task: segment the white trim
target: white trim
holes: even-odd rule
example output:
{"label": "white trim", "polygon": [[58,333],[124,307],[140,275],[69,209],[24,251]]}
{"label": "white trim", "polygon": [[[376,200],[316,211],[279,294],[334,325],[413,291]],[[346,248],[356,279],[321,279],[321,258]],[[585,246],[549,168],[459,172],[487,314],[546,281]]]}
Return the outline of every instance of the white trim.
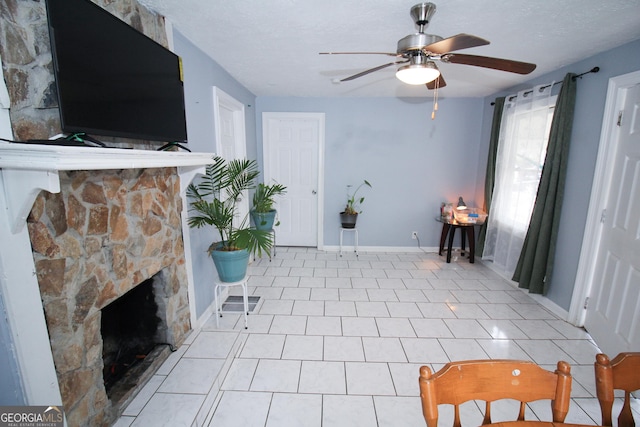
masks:
{"label": "white trim", "polygon": [[0,168],[4,174],[2,189],[7,199],[6,212],[10,221],[12,232],[17,232],[23,227],[34,200],[41,189],[51,192],[59,192],[59,184],[58,171],[70,170],[138,169],[164,167],[178,167],[178,172],[190,174],[195,170],[212,162],[213,155],[208,153],[163,152],[144,150],[125,150],[96,147],[78,147],[39,145],[35,144],[5,143],[0,142]]}
{"label": "white trim", "polygon": [[213,88],[213,109],[215,132],[215,152],[222,156],[222,139],[220,117],[220,107],[224,106],[233,111],[234,117],[234,122],[235,148],[236,158],[246,158],[246,142],[245,119],[245,112],[244,105],[240,102],[219,88],[215,86]]}
{"label": "white trim", "polygon": [[617,115],[624,100],[621,95],[625,89],[640,83],[640,71],[630,73],[609,79],[608,87],[598,152],[588,212],[583,236],[583,240],[575,282],[567,321],[577,326],[583,326],[586,318],[585,300],[590,294],[593,286],[595,263],[601,240],[602,226],[600,221],[602,210],[605,208],[611,181],[613,157],[618,143]]}
{"label": "white trim", "polygon": [[530,293],[526,290],[521,288],[517,288],[521,290],[539,304],[546,308],[560,318],[566,321],[568,321],[569,314],[568,311],[561,307],[551,300],[543,295]]}
{"label": "white trim", "polygon": [[[34,263],[29,235],[27,227],[22,227],[15,232],[10,229],[9,223],[6,219],[0,218],[0,273],[0,295],[3,299],[11,335],[11,345],[15,353],[25,396],[25,403],[29,405],[62,405],[62,398],[60,392],[45,318]],[[4,211],[8,205],[4,192],[0,191],[0,209]],[[0,173],[0,183],[6,179],[3,173]]]}
{"label": "white trim", "polygon": [[187,277],[188,301],[192,329],[199,325],[196,315],[197,311],[196,302],[195,281],[193,271],[193,260],[191,242],[191,229],[188,223],[189,213],[189,201],[186,194],[188,185],[192,182],[196,175],[204,175],[205,171],[205,165],[198,167],[193,167],[189,169],[182,167],[178,168],[180,180],[180,193],[182,200],[181,222],[186,275]]}
{"label": "white trim", "polygon": [[215,315],[215,298],[199,317],[195,320],[195,312],[193,313],[192,318],[192,329],[195,330],[202,328],[210,317]]}
{"label": "white trim", "polygon": [[[373,246],[358,246],[358,253],[362,255],[364,253],[420,253],[433,254],[437,255],[439,249],[436,247],[430,247],[422,248],[414,246],[412,247],[395,247]],[[340,252],[340,246],[330,245],[326,245],[323,250],[327,252]],[[355,248],[352,244],[351,246],[344,245],[342,248],[342,252],[346,255],[354,252]],[[447,256],[446,255],[442,255],[443,259]]]}
{"label": "white trim", "polygon": [[120,149],[96,147],[78,147],[0,142],[0,168],[47,171],[74,170],[138,169],[165,167],[192,166],[200,166],[212,163],[213,153],[200,153],[157,151],[134,149]]}
{"label": "white trim", "polygon": [[319,136],[318,159],[318,209],[317,213],[318,217],[318,250],[324,250],[324,206],[325,202],[324,197],[324,177],[325,165],[324,161],[325,157],[325,113],[315,113],[318,114],[319,124]]}
{"label": "white trim", "polygon": [[548,298],[543,295],[530,293],[526,288],[520,288],[518,282],[516,282],[507,277],[502,270],[494,266],[493,262],[489,261],[481,261],[481,263],[501,277],[516,289],[521,291],[543,307],[547,309],[560,318],[564,320],[568,320],[569,313],[564,309]]}

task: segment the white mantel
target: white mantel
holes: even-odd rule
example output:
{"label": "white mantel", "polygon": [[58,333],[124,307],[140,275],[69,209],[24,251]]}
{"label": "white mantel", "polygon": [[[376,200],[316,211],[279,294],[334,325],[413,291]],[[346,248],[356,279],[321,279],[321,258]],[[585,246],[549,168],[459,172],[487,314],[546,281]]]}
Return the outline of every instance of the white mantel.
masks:
{"label": "white mantel", "polygon": [[23,226],[34,200],[40,190],[46,190],[53,193],[60,192],[58,175],[58,171],[124,169],[136,169],[166,167],[178,167],[182,185],[188,184],[195,173],[201,170],[204,165],[211,163],[214,153],[200,153],[156,151],[129,149],[120,149],[96,147],[79,147],[10,143],[0,143],[0,169],[2,169],[4,193],[8,201],[8,212],[12,231],[16,232]]}
{"label": "white mantel", "polygon": [[[184,200],[186,187],[196,174],[204,172],[204,166],[212,162],[213,153],[164,152],[94,147],[77,147],[8,143],[0,142],[0,211],[4,213],[0,219],[0,289],[7,313],[27,405],[62,405],[40,294],[26,221],[35,199],[42,189],[54,193],[60,192],[59,171],[84,170],[133,169],[167,167],[177,167],[180,178],[181,192],[183,199],[183,230],[187,228],[186,223],[188,203]],[[183,233],[189,290],[189,302],[194,325],[195,310],[193,280],[188,233]]]}
{"label": "white mantel", "polygon": [[156,151],[133,149],[125,149],[94,147],[67,146],[9,143],[0,143],[0,168],[36,170],[94,170],[117,169],[132,169],[179,166],[201,166],[212,162],[213,153],[198,153],[166,151]]}

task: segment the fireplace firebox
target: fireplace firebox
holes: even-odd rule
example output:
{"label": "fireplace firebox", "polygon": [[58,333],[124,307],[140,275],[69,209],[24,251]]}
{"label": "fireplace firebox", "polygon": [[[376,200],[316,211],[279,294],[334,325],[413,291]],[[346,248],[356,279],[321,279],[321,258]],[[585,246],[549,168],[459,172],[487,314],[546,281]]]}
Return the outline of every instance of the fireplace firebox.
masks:
{"label": "fireplace firebox", "polygon": [[160,327],[165,322],[159,317],[158,306],[154,297],[153,278],[146,280],[107,306],[102,309],[101,328],[103,343],[103,377],[107,396],[113,400],[112,391],[122,392],[122,387],[126,388],[127,378],[128,374],[148,357],[158,344],[166,343],[166,327]]}

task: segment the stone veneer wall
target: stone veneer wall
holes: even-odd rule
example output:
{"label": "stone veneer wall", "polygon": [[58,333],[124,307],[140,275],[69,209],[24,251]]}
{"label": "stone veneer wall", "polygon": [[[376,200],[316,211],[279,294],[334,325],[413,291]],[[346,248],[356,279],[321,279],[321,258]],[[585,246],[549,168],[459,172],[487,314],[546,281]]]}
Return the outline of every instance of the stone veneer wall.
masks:
{"label": "stone veneer wall", "polygon": [[[10,116],[15,140],[39,139],[47,139],[61,132],[56,88],[54,80],[53,68],[45,4],[44,0],[1,0],[0,5],[0,52],[3,75],[6,82],[11,104]],[[135,0],[91,0],[95,3],[165,47],[168,47],[164,18],[150,11]],[[130,147],[134,141],[122,138],[103,138],[96,135],[99,139],[115,143],[108,145]],[[135,148],[155,148],[163,143],[144,141],[136,141]]]}
{"label": "stone veneer wall", "polygon": [[33,249],[37,275],[65,412],[70,426],[92,426],[109,425],[116,416],[105,392],[102,375],[101,309],[143,281],[162,271],[166,297],[166,317],[168,328],[168,342],[177,346],[183,342],[190,325],[186,274],[180,215],[182,207],[179,180],[175,168],[154,169],[60,172],[61,192],[56,194],[41,192],[35,202],[27,222]]}

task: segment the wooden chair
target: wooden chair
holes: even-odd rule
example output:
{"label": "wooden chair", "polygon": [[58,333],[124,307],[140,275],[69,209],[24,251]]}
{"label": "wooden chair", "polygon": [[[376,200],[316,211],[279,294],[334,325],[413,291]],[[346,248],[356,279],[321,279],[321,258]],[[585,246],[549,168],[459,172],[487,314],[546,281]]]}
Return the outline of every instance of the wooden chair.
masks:
{"label": "wooden chair", "polygon": [[624,401],[623,406],[618,418],[618,427],[631,427],[635,426],[630,404],[630,393],[640,389],[640,352],[625,352],[619,354],[611,361],[606,354],[597,354],[594,366],[595,370],[596,390],[601,410],[602,420],[602,426],[612,426],[612,410],[614,398],[614,390],[624,390]]}
{"label": "wooden chair", "polygon": [[423,413],[428,427],[438,427],[438,405],[443,404],[455,405],[453,427],[461,427],[459,405],[470,400],[481,400],[486,402],[483,424],[491,424],[491,402],[502,399],[512,399],[520,401],[518,421],[524,420],[525,407],[527,402],[550,398],[554,422],[563,422],[569,409],[572,378],[570,372],[570,365],[563,361],[558,362],[556,372],[550,372],[529,361],[507,360],[471,360],[448,363],[434,375],[428,366],[421,366],[419,382]]}

